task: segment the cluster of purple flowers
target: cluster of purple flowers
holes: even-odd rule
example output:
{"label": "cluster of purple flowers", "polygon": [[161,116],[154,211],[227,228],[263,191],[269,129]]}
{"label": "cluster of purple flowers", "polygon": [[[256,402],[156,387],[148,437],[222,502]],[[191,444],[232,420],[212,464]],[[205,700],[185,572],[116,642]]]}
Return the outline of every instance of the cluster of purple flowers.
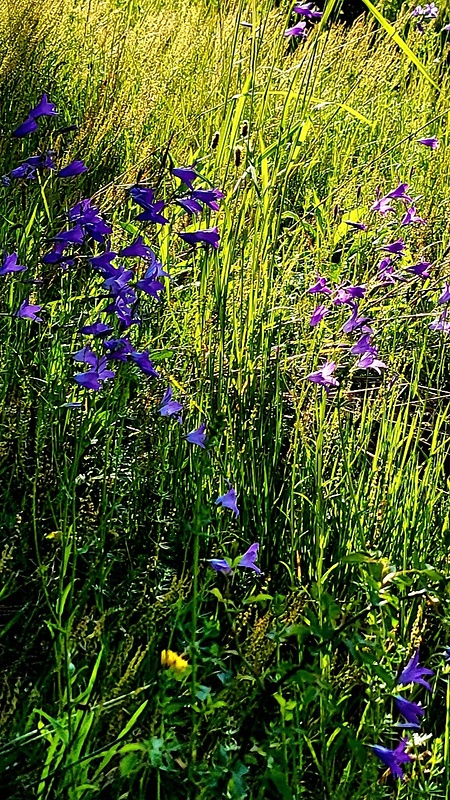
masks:
{"label": "cluster of purple flowers", "polygon": [[[371,747],[374,753],[390,770],[393,775],[400,779],[404,778],[402,764],[411,761],[411,757],[406,751],[409,744],[407,737],[403,737],[395,749],[391,749],[378,745]],[[421,705],[406,699],[400,695],[396,695],[394,701],[398,711],[403,718],[395,727],[405,730],[420,731],[421,719],[426,712]],[[403,686],[411,684],[420,684],[429,691],[433,691],[431,685],[424,679],[425,675],[431,676],[435,673],[428,668],[419,666],[419,650],[418,648],[399,676],[398,683]]]}
{"label": "cluster of purple flowers", "polygon": [[[364,299],[369,287],[365,284],[335,286],[333,290],[328,284],[325,276],[316,275],[316,281],[308,290],[309,294],[326,296],[335,307],[348,306],[351,313],[340,329],[343,334],[351,334],[357,330],[359,338],[349,349],[349,354],[358,356],[353,369],[373,369],[379,374],[388,367],[379,357],[378,350],[372,341],[373,331],[370,318],[360,314],[359,301]],[[379,248],[383,253],[372,288],[378,288],[406,280],[409,276],[418,277],[426,281],[430,276],[430,262],[420,261],[405,268],[405,274],[401,273],[398,268],[407,248],[402,237],[397,240],[383,244]],[[384,196],[377,188],[377,198],[370,208],[371,213],[379,213],[383,218],[396,211],[395,204],[399,203],[404,212],[399,224],[403,227],[411,225],[425,225],[427,221],[418,215],[414,200],[408,195],[408,184],[400,183]],[[324,387],[327,392],[339,386],[339,381],[334,375],[337,365],[335,361],[328,361],[317,370],[306,376],[310,381]],[[317,327],[332,311],[323,303],[315,308],[310,319],[310,327]],[[447,321],[447,307],[439,318],[430,325],[431,329],[450,332],[450,321]],[[442,304],[450,302],[450,285],[446,283],[438,302]],[[438,146],[438,139],[433,138],[419,140],[421,143],[434,149]],[[361,222],[346,221],[354,228],[361,231],[367,231],[367,225]]]}
{"label": "cluster of purple flowers", "polygon": [[284,35],[287,37],[292,36],[299,37],[303,39],[307,39],[308,32],[307,23],[317,21],[321,19],[323,15],[323,13],[316,9],[315,5],[311,2],[307,2],[294,6],[293,11],[301,17],[293,26],[285,30]]}

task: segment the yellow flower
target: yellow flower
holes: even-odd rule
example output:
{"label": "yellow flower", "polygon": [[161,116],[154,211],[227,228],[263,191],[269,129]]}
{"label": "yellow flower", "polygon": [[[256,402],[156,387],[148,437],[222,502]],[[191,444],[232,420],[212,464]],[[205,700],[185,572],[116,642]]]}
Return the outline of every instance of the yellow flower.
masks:
{"label": "yellow flower", "polygon": [[178,672],[181,672],[187,669],[189,666],[188,662],[175,652],[170,650],[163,650],[161,653],[161,665],[171,668]]}

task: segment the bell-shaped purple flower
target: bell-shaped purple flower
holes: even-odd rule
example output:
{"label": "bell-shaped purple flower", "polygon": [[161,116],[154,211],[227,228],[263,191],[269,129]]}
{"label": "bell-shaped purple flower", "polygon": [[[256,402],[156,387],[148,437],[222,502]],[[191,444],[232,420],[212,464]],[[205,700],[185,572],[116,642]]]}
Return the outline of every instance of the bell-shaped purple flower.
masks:
{"label": "bell-shaped purple flower", "polygon": [[350,317],[344,324],[341,329],[345,333],[351,333],[352,331],[362,327],[369,321],[369,318],[367,317],[358,316],[359,311],[358,304],[354,303],[352,313]]}
{"label": "bell-shaped purple flower", "polygon": [[398,199],[403,201],[406,203],[411,203],[412,199],[407,193],[408,188],[408,184],[404,183],[399,183],[397,187],[389,192],[387,195],[388,198],[394,199]]}
{"label": "bell-shaped purple flower", "polygon": [[333,292],[327,285],[327,278],[316,275],[316,283],[308,289],[308,292],[312,294],[320,293],[322,294],[329,295]]}
{"label": "bell-shaped purple flower", "polygon": [[357,230],[363,231],[367,231],[368,228],[366,224],[363,223],[350,220],[344,220],[344,223]]}
{"label": "bell-shaped purple flower", "polygon": [[[416,729],[420,729],[420,722],[419,717],[424,717],[424,709],[419,705],[405,699],[398,694],[394,699],[395,704],[399,712],[405,719],[408,726]],[[402,724],[401,727],[405,727]]]}
{"label": "bell-shaped purple flower", "polygon": [[175,416],[181,423],[181,417],[180,413],[182,410],[182,404],[172,399],[173,392],[171,387],[169,386],[166,391],[161,402],[159,409],[161,416]]}
{"label": "bell-shaped purple flower", "polygon": [[57,113],[55,104],[48,100],[47,96],[44,92],[39,102],[30,112],[30,116],[36,119],[41,116],[56,116],[58,112]]}
{"label": "bell-shaped purple flower", "polygon": [[[433,150],[438,149],[440,145],[439,140],[435,137],[430,137],[426,138],[426,137],[418,140],[419,143],[432,149]],[[448,28],[443,28],[444,31]]]}
{"label": "bell-shaped purple flower", "polygon": [[[450,283],[445,281],[443,290],[438,300],[438,303],[442,305],[443,304],[448,303],[450,300]],[[1,275],[1,270],[0,273]]]}
{"label": "bell-shaped purple flower", "polygon": [[97,391],[101,388],[101,384],[103,381],[110,380],[115,378],[115,373],[107,368],[107,360],[106,356],[102,356],[91,369],[86,372],[77,374],[73,377],[77,383],[85,388]]}
{"label": "bell-shaped purple flower", "polygon": [[108,361],[114,360],[118,360],[123,362],[127,362],[128,356],[135,352],[128,338],[126,337],[116,339],[106,340],[103,343],[104,348],[108,351],[106,356]]}
{"label": "bell-shaped purple flower", "polygon": [[239,567],[243,567],[251,569],[258,574],[262,573],[258,566],[256,566],[255,562],[258,556],[259,547],[259,543],[253,543],[248,549],[241,558],[237,565]]}
{"label": "bell-shaped purple flower", "polygon": [[296,24],[289,28],[284,31],[284,36],[288,37],[293,36],[299,37],[306,40],[308,34],[306,21],[301,20],[296,23]]}
{"label": "bell-shaped purple flower", "polygon": [[209,229],[204,229],[192,232],[186,232],[177,234],[189,244],[194,245],[201,243],[208,245],[218,250],[219,245],[219,234],[217,226]]}
{"label": "bell-shaped purple flower", "polygon": [[319,324],[330,312],[327,307],[323,305],[319,305],[314,311],[310,319],[310,326],[313,327]]}
{"label": "bell-shaped purple flower", "polygon": [[400,675],[398,683],[402,685],[406,685],[410,683],[422,684],[427,690],[432,691],[432,686],[422,677],[425,675],[434,675],[433,671],[427,668],[419,666],[419,650],[418,648]]}
{"label": "bell-shaped purple flower", "polygon": [[381,249],[391,254],[399,254],[403,253],[405,249],[405,245],[403,239],[400,238],[394,242],[382,246]]}
{"label": "bell-shaped purple flower", "polygon": [[370,344],[371,333],[366,333],[361,336],[359,340],[354,344],[350,350],[351,355],[361,355],[365,354],[369,352],[376,356],[377,352],[377,348]]}
{"label": "bell-shaped purple flower", "polygon": [[189,443],[197,445],[203,449],[205,449],[205,443],[207,438],[205,434],[206,423],[202,422],[198,428],[194,430],[187,434],[186,439]]}
{"label": "bell-shaped purple flower", "polygon": [[62,231],[53,238],[57,241],[61,241],[66,243],[75,244],[82,244],[84,240],[84,232],[82,226],[79,224],[66,231]]}
{"label": "bell-shaped purple flower", "polygon": [[219,205],[218,200],[224,197],[223,193],[218,189],[200,189],[192,191],[192,198],[202,203],[207,206],[212,210],[217,211],[219,210]]}
{"label": "bell-shaped purple flower", "polygon": [[181,198],[177,198],[176,202],[188,213],[199,216],[202,212],[202,207],[199,202],[192,197],[185,197]]}
{"label": "bell-shaped purple flower", "polygon": [[156,280],[149,279],[144,278],[136,283],[136,288],[151,296],[155,297],[158,302],[161,302],[159,295],[165,288],[163,284]]}
{"label": "bell-shaped purple flower", "polygon": [[377,358],[375,354],[370,351],[366,351],[361,357],[355,365],[355,369],[373,369],[379,374],[381,374],[381,369],[387,368],[386,364]]}
{"label": "bell-shaped purple flower", "polygon": [[137,257],[147,259],[151,259],[155,258],[154,254],[150,247],[144,244],[142,236],[138,236],[138,238],[130,245],[124,248],[119,251],[119,255],[123,257]]}
{"label": "bell-shaped purple flower", "polygon": [[220,572],[224,574],[229,574],[232,572],[232,568],[226,559],[208,559],[211,566],[216,572]]}
{"label": "bell-shaped purple flower", "polygon": [[372,749],[374,753],[391,771],[394,776],[402,780],[404,776],[401,766],[401,764],[411,761],[411,756],[405,753],[408,740],[405,738],[400,741],[397,747],[393,750],[377,745],[373,746]]}
{"label": "bell-shaped purple flower", "polygon": [[294,6],[293,11],[301,16],[303,16],[307,19],[313,20],[317,20],[322,19],[323,13],[316,9],[312,2],[307,2]]}
{"label": "bell-shaped purple flower", "polygon": [[339,381],[332,375],[336,367],[336,362],[327,362],[318,370],[308,375],[307,379],[316,384],[323,386],[327,391],[333,387],[339,386]]}
{"label": "bell-shaped purple flower", "polygon": [[191,191],[193,188],[193,183],[198,176],[194,168],[192,167],[172,167],[170,171],[176,177],[178,177]]}
{"label": "bell-shaped purple flower", "polygon": [[225,508],[231,509],[237,518],[240,514],[237,504],[237,497],[236,492],[234,488],[230,486],[229,490],[223,495],[218,497],[215,502],[216,505],[220,505]]}
{"label": "bell-shaped purple flower", "polygon": [[108,325],[99,320],[89,325],[84,326],[80,329],[80,333],[88,335],[92,335],[96,337],[105,335],[111,332],[112,328]]}
{"label": "bell-shaped purple flower", "polygon": [[37,130],[38,125],[34,118],[30,115],[25,121],[14,130],[12,135],[17,138],[24,137]]}
{"label": "bell-shaped purple flower", "polygon": [[143,373],[149,377],[158,378],[160,377],[150,360],[148,351],[141,352],[143,353],[133,352],[131,354],[131,359],[139,368]]}
{"label": "bell-shaped purple flower", "polygon": [[36,315],[41,311],[42,306],[29,304],[28,299],[25,299],[22,303],[18,310],[14,316],[21,318],[29,319],[36,322],[42,322],[42,318]]}
{"label": "bell-shaped purple flower", "polygon": [[58,178],[68,178],[77,176],[88,171],[87,167],[82,160],[74,160],[65,167],[59,170],[57,174]]}
{"label": "bell-shaped purple flower", "polygon": [[92,268],[97,270],[103,275],[108,278],[114,276],[116,269],[117,268],[113,267],[111,262],[117,257],[117,253],[113,251],[107,251],[97,256],[95,256],[89,259],[89,262]]}
{"label": "bell-shaped purple flower", "polygon": [[0,268],[0,276],[13,273],[25,271],[28,269],[25,266],[18,264],[18,256],[16,252],[9,255],[5,255],[2,265]]}
{"label": "bell-shaped purple flower", "polygon": [[427,262],[420,262],[410,267],[408,267],[406,271],[412,274],[420,277],[425,280],[430,277],[429,268],[431,263]]}
{"label": "bell-shaped purple flower", "polygon": [[414,223],[426,225],[426,220],[420,217],[416,212],[416,207],[412,206],[407,209],[405,214],[401,221],[401,225],[404,226],[411,224],[416,224]]}

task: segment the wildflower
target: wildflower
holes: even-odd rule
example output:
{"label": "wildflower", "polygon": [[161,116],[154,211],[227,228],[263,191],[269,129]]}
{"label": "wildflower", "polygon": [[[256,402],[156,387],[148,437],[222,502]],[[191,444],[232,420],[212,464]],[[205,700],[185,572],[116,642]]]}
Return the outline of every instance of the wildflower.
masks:
{"label": "wildflower", "polygon": [[[113,274],[103,281],[103,287],[109,290],[114,298],[121,294],[123,298],[122,291],[127,288],[130,289],[127,284],[134,276],[133,270],[126,270],[120,266],[115,268]],[[133,301],[136,299],[130,295],[128,299]]]}
{"label": "wildflower", "polygon": [[25,121],[14,130],[12,135],[17,138],[25,137],[27,135],[37,130],[37,123],[33,117],[29,116]]}
{"label": "wildflower", "polygon": [[349,333],[358,328],[362,327],[370,319],[367,317],[358,316],[359,309],[357,304],[354,302],[352,313],[350,317],[344,324],[341,329],[345,333]]}
{"label": "wildflower", "polygon": [[13,253],[9,255],[5,255],[2,266],[0,268],[0,276],[12,273],[26,271],[28,268],[17,263],[18,257],[17,253],[13,251]]}
{"label": "wildflower", "polygon": [[[435,137],[426,137],[418,140],[418,143],[431,148],[433,150],[438,149],[440,145],[440,144],[439,140]],[[443,30],[450,30],[450,26],[446,26]]]}
{"label": "wildflower", "polygon": [[289,28],[284,31],[284,36],[288,37],[289,36],[298,36],[303,39],[307,39],[307,23],[304,21],[298,21],[295,25]]}
{"label": "wildflower", "polygon": [[112,328],[99,320],[94,323],[85,326],[80,329],[80,333],[90,335],[97,336],[101,336],[110,333],[112,330]]}
{"label": "wildflower", "polygon": [[239,567],[245,567],[254,570],[257,574],[261,574],[261,570],[256,566],[255,561],[258,556],[259,547],[259,543],[253,543],[244,554],[239,561],[237,565]]}
{"label": "wildflower", "polygon": [[84,232],[82,226],[79,224],[66,231],[62,231],[54,237],[55,240],[73,244],[82,244],[84,240]]}
{"label": "wildflower", "polygon": [[381,374],[380,370],[386,368],[386,364],[380,360],[376,358],[376,354],[370,351],[365,352],[355,365],[355,369],[373,369],[379,374]]}
{"label": "wildflower", "polygon": [[378,745],[373,746],[372,749],[375,755],[390,769],[392,774],[396,777],[403,779],[404,775],[400,765],[407,762],[411,761],[411,756],[404,752],[409,741],[404,737],[393,751],[389,749]]}
{"label": "wildflower", "polygon": [[161,655],[161,665],[172,669],[177,672],[182,672],[188,669],[189,665],[187,661],[175,652],[171,650],[162,650]]}
{"label": "wildflower", "polygon": [[168,223],[168,221],[161,213],[165,206],[165,201],[154,201],[154,190],[150,188],[135,186],[130,189],[130,194],[137,204],[144,208],[144,212],[138,215],[137,219],[143,221],[149,221],[163,225]]}
{"label": "wildflower", "polygon": [[401,238],[393,242],[382,246],[381,249],[392,254],[400,254],[404,252],[405,248],[404,242]]}
{"label": "wildflower", "polygon": [[336,367],[336,362],[326,362],[319,370],[308,375],[307,379],[324,387],[328,391],[332,387],[340,386],[338,380],[332,375]]}
{"label": "wildflower", "polygon": [[183,198],[177,198],[176,202],[189,214],[200,215],[202,212],[202,207],[199,202],[192,197],[185,197]]}
{"label": "wildflower", "polygon": [[88,364],[92,366],[96,366],[98,359],[96,355],[88,345],[73,354],[74,361]]}
{"label": "wildflower", "polygon": [[429,324],[429,328],[434,331],[439,330],[446,334],[450,332],[450,322],[447,318],[448,311],[445,309],[440,316],[440,317]]}
{"label": "wildflower", "polygon": [[96,364],[91,367],[91,369],[83,373],[79,373],[74,376],[75,381],[84,388],[96,391],[100,390],[101,386],[101,382],[115,378],[115,373],[107,368],[107,357],[103,355],[100,359],[96,360]]}
{"label": "wildflower", "polygon": [[220,505],[225,508],[228,508],[233,511],[236,517],[238,517],[240,512],[237,506],[237,497],[236,492],[234,488],[230,486],[228,492],[223,495],[218,497],[215,502],[216,505]]}
{"label": "wildflower", "polygon": [[411,206],[411,207],[407,209],[405,214],[401,221],[401,225],[403,226],[416,223],[426,225],[426,220],[417,215],[415,206]]}
{"label": "wildflower", "polygon": [[155,257],[153,252],[150,247],[143,243],[143,237],[139,236],[132,244],[124,248],[119,251],[119,255],[123,257],[138,257],[146,259],[151,259]]}
{"label": "wildflower", "polygon": [[134,351],[128,337],[118,338],[119,339],[105,340],[103,343],[104,348],[108,351],[106,357],[108,361],[115,360],[126,362],[128,358]]}
{"label": "wildflower", "polygon": [[126,329],[135,324],[140,324],[140,319],[135,313],[133,308],[130,304],[135,304],[136,296],[134,291],[128,287],[125,286],[126,296],[119,294],[115,297],[114,302],[107,306],[106,311],[110,313],[115,313],[120,324]]}
{"label": "wildflower", "polygon": [[132,360],[139,368],[146,375],[150,377],[159,378],[160,377],[150,360],[148,351],[141,352],[143,353],[133,352],[130,354]]}
{"label": "wildflower", "polygon": [[169,386],[166,391],[161,402],[159,410],[162,416],[176,416],[179,422],[181,422],[181,416],[179,412],[182,411],[182,405],[177,401],[172,400],[172,388]]}
{"label": "wildflower", "polygon": [[198,428],[194,430],[187,434],[186,439],[189,443],[197,445],[203,449],[205,449],[205,442],[207,438],[205,434],[206,425],[203,421]]}
{"label": "wildflower", "polygon": [[366,290],[366,286],[361,285],[355,286],[343,287],[339,289],[333,301],[334,305],[339,305],[348,304],[353,305],[352,302],[353,299],[361,299],[364,297]]}
{"label": "wildflower", "polygon": [[41,116],[56,116],[58,112],[56,110],[55,104],[48,100],[47,96],[44,92],[39,102],[30,112],[30,116],[35,119]]}
{"label": "wildflower", "polygon": [[172,167],[170,171],[176,177],[178,177],[191,191],[193,188],[193,183],[198,176],[198,174],[192,166],[190,167]]}
{"label": "wildflower", "polygon": [[430,262],[420,262],[407,268],[407,272],[420,277],[425,280],[430,277],[428,269],[430,266]]}
{"label": "wildflower", "polygon": [[178,235],[189,244],[194,245],[201,243],[212,246],[214,249],[218,249],[219,245],[219,235],[217,226],[209,229],[204,229],[192,232],[179,233]]}
{"label": "wildflower", "polygon": [[350,350],[351,355],[362,355],[370,352],[375,355],[377,354],[377,348],[371,345],[370,346],[370,342],[371,334],[367,333],[362,335],[355,345],[354,344]]}
{"label": "wildflower", "polygon": [[106,236],[112,233],[112,229],[102,218],[99,213],[99,209],[92,204],[91,200],[88,198],[81,201],[69,210],[69,219],[73,222],[77,222],[81,224],[86,234],[88,234],[96,241],[100,243],[104,242]]}
{"label": "wildflower", "polygon": [[89,262],[92,268],[100,271],[100,273],[106,277],[112,277],[115,272],[115,267],[112,266],[111,262],[117,257],[117,253],[113,251],[107,251],[97,256],[95,256],[89,259]]}
{"label": "wildflower", "polygon": [[322,19],[323,13],[314,8],[314,4],[310,2],[309,2],[294,6],[293,11],[301,16],[303,16],[307,19]]}
{"label": "wildflower", "polygon": [[423,675],[434,675],[434,672],[427,668],[419,666],[419,650],[418,648],[406,666],[403,670],[398,680],[401,685],[406,685],[410,683],[415,683],[420,684],[430,691],[433,691],[429,683],[423,679]]}
{"label": "wildflower", "polygon": [[219,205],[217,201],[224,197],[223,193],[218,189],[209,189],[203,190],[199,189],[192,192],[192,198],[208,206],[211,210],[218,211],[219,209]]}
{"label": "wildflower", "polygon": [[378,266],[378,270],[381,278],[384,284],[393,284],[402,277],[400,275],[394,271],[394,267],[392,263],[392,259],[390,257],[386,257],[381,260]]}
{"label": "wildflower", "polygon": [[331,312],[323,305],[319,305],[315,310],[312,315],[310,321],[310,326],[313,327],[319,324],[323,320],[325,316]]}
{"label": "wildflower", "polygon": [[386,216],[386,214],[390,212],[394,212],[394,208],[392,206],[388,197],[381,197],[375,201],[375,203],[371,206],[370,211],[378,212],[382,214],[382,216]]}
{"label": "wildflower", "polygon": [[[394,699],[397,708],[399,712],[404,718],[408,727],[419,729],[420,725],[419,717],[423,717],[425,712],[421,706],[405,699],[398,694]],[[401,724],[401,727],[406,727],[406,725]]]}
{"label": "wildflower", "polygon": [[209,562],[212,568],[217,572],[221,572],[224,574],[229,574],[232,572],[232,568],[226,559],[208,559]]}
{"label": "wildflower", "polygon": [[404,183],[399,183],[395,189],[390,191],[387,195],[388,198],[395,199],[399,199],[406,202],[411,203],[413,199],[406,193],[408,189],[408,184]]}
{"label": "wildflower", "polygon": [[41,306],[29,304],[28,299],[25,299],[22,303],[17,312],[13,315],[19,318],[24,318],[29,319],[36,322],[42,322],[42,318],[38,317],[37,315],[41,310]]}
{"label": "wildflower", "polygon": [[344,220],[344,223],[358,230],[365,231],[367,231],[368,228],[366,224],[360,222],[356,222],[351,220]]}
{"label": "wildflower", "polygon": [[62,169],[58,171],[57,176],[60,178],[68,178],[77,176],[83,173],[88,171],[88,169],[82,160],[75,160],[70,162],[67,166]]}
{"label": "wildflower", "polygon": [[313,286],[308,289],[308,292],[313,294],[318,293],[329,295],[331,294],[331,289],[327,285],[327,278],[316,275],[316,282]]}
{"label": "wildflower", "polygon": [[136,283],[136,288],[151,296],[155,297],[158,302],[161,302],[161,298],[160,298],[158,293],[164,291],[164,285],[158,281],[146,278],[144,278]]}
{"label": "wildflower", "polygon": [[[450,283],[446,282],[445,281],[444,286],[442,293],[439,298],[438,301],[439,304],[444,304],[450,301]],[[1,275],[1,270],[0,273]]]}

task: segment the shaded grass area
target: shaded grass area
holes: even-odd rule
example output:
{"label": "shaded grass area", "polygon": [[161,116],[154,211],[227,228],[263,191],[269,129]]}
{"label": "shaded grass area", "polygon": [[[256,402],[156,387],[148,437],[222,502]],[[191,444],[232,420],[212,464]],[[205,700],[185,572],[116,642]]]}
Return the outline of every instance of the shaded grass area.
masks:
{"label": "shaded grass area", "polygon": [[[0,244],[29,267],[23,278],[3,277],[0,325],[1,379],[2,580],[1,655],[3,667],[0,759],[5,796],[255,798],[445,798],[449,785],[448,674],[441,654],[448,643],[448,437],[449,380],[446,336],[429,330],[443,280],[448,279],[447,42],[431,25],[422,37],[410,22],[409,9],[399,10],[397,27],[439,87],[439,93],[371,19],[316,29],[305,44],[286,42],[287,8],[194,3],[175,9],[153,2],[34,3],[25,1],[0,11],[0,36],[7,46],[0,67],[0,155],[4,174],[39,147],[53,146],[62,162],[84,157],[91,171],[72,183],[53,178],[0,188]],[[84,246],[74,268],[44,267],[40,261],[73,202],[92,195],[113,225],[113,250],[130,243],[141,229],[126,191],[138,178],[150,182],[168,202],[179,189],[167,170],[171,163],[195,163],[206,184],[220,185],[225,195],[219,214],[203,216],[203,228],[218,224],[222,240],[218,253],[185,248],[177,236],[191,221],[173,205],[168,226],[142,229],[171,276],[162,303],[142,303],[142,325],[130,334],[136,349],[148,349],[162,380],[150,381],[128,363],[98,395],[76,389],[72,354],[87,342],[77,332],[106,306],[101,285],[87,265],[90,249]],[[433,738],[414,744],[407,782],[397,785],[381,771],[369,745],[396,746],[394,700],[397,673],[417,646],[436,674],[424,728]],[[308,324],[316,301],[307,291],[318,271],[332,283],[365,283],[369,288],[361,310],[373,318],[377,344],[388,369],[382,377],[353,369],[348,349],[354,340],[339,331],[348,314],[339,307],[314,330]],[[431,261],[431,278],[379,287],[379,246],[400,236],[407,242],[406,262]],[[378,187],[385,193],[400,181],[408,182],[427,225],[410,228],[368,212]],[[61,111],[56,123],[44,120],[34,141],[12,142],[10,134],[45,90]],[[261,577],[238,570],[232,577],[213,573],[206,559],[237,556],[259,541]],[[305,378],[327,359],[339,362],[340,391],[328,397]],[[157,409],[168,383],[183,402],[184,425],[160,417]],[[11,316],[27,295],[45,308],[44,323],[34,326]],[[239,519],[213,505],[229,479],[238,491]],[[185,653],[187,672],[160,668],[162,649]],[[184,438],[205,418],[209,450],[192,449]],[[437,135],[442,146],[433,153],[416,142],[423,135]],[[349,230],[347,219],[367,221],[368,233]]]}

